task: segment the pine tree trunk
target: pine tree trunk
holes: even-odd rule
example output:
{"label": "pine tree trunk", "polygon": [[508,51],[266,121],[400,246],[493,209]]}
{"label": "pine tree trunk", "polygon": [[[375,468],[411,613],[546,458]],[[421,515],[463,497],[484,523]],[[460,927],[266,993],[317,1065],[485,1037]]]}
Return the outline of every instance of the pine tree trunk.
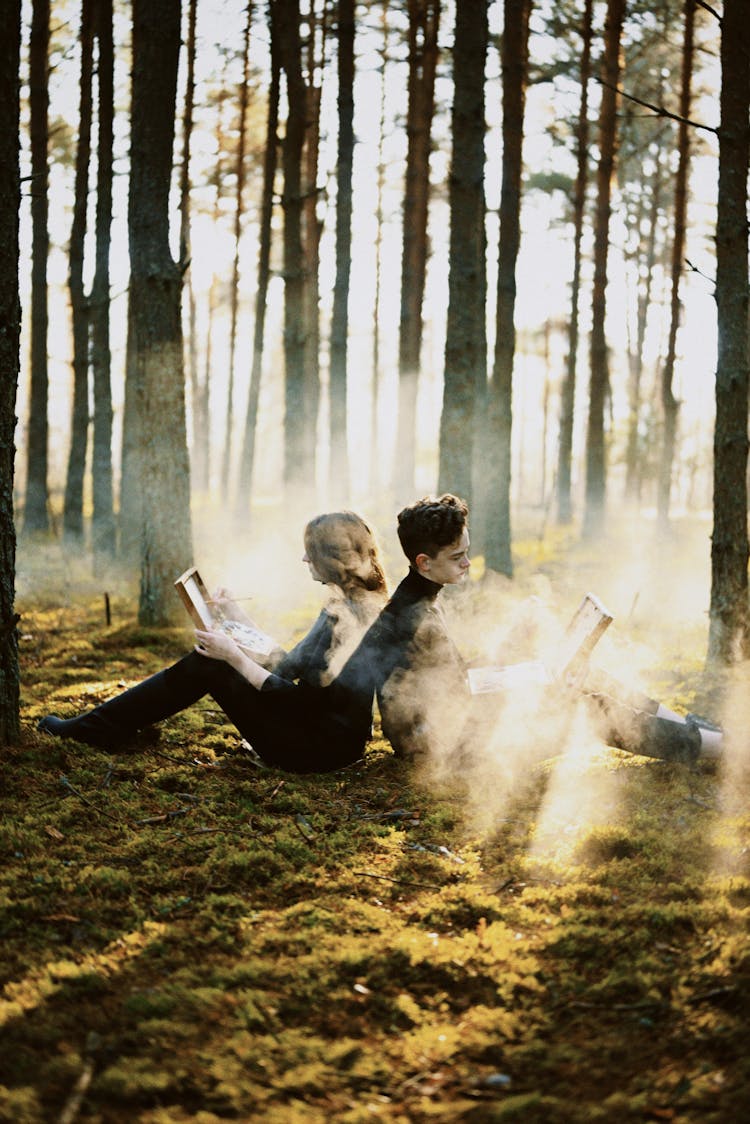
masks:
{"label": "pine tree trunk", "polygon": [[493,371],[488,393],[488,461],[486,479],[488,496],[487,535],[485,550],[486,567],[508,576],[512,575],[510,490],[511,480],[512,393],[515,340],[514,318],[516,289],[515,271],[520,239],[520,219],[523,131],[528,61],[528,31],[531,0],[505,0],[504,10],[505,16],[502,44],[503,106],[503,166],[500,211],[496,330]]}
{"label": "pine tree trunk", "polygon": [[488,38],[487,0],[469,0],[457,6],[453,55],[454,97],[452,117],[452,159],[449,192],[450,208],[449,289],[440,439],[438,491],[456,493],[471,503],[474,455],[478,450],[477,432],[484,419],[487,375],[486,309],[486,252],[484,180],[485,96],[485,68]]}
{"label": "pine tree trunk", "polygon": [[352,183],[354,142],[353,123],[354,42],[354,0],[338,0],[338,137],[336,227],[336,270],[331,331],[330,376],[330,456],[329,491],[334,505],[347,502],[349,491],[348,425],[347,420],[347,359],[349,287],[351,264]]}
{"label": "pine tree trunk", "polygon": [[573,516],[572,489],[572,454],[575,406],[576,375],[578,358],[583,223],[588,175],[588,149],[589,141],[588,96],[591,62],[592,16],[593,0],[585,0],[581,29],[582,48],[580,71],[581,94],[576,134],[576,149],[577,169],[573,200],[573,273],[571,283],[571,308],[568,335],[568,349],[565,374],[561,392],[557,477],[557,522],[562,525],[570,524]]}
{"label": "pine tree trunk", "polygon": [[277,6],[280,54],[286,78],[288,110],[283,148],[284,273],[285,285],[284,313],[285,393],[285,414],[284,483],[287,494],[301,500],[311,494],[314,477],[315,424],[309,413],[309,390],[305,370],[305,262],[302,237],[302,217],[303,203],[301,195],[302,163],[307,116],[306,89],[302,73],[301,58],[299,0],[280,0]]}
{"label": "pine tree trunk", "polygon": [[394,482],[398,495],[411,500],[414,488],[416,433],[416,411],[423,325],[423,305],[427,259],[427,227],[430,190],[429,163],[434,105],[434,89],[438,55],[438,33],[441,0],[408,0],[409,30],[409,69],[407,123],[408,142],[403,217],[400,324],[399,329],[399,392]]}
{"label": "pine tree trunk", "polygon": [[370,451],[368,476],[371,494],[377,492],[382,484],[379,422],[379,409],[381,374],[380,339],[380,321],[382,286],[383,206],[385,175],[384,147],[386,128],[387,77],[389,58],[389,0],[382,0],[382,46],[381,50],[382,68],[378,138],[378,147],[375,252],[375,293],[374,297],[370,400]]}
{"label": "pine tree trunk", "polygon": [[49,530],[48,498],[48,370],[47,347],[48,327],[47,262],[49,247],[48,220],[48,63],[50,0],[33,0],[32,23],[29,54],[30,64],[29,94],[32,185],[31,190],[32,252],[31,281],[31,378],[27,448],[27,471],[24,518],[24,532],[45,532]]}
{"label": "pine tree trunk", "polygon": [[665,525],[669,518],[671,484],[679,406],[672,389],[676,352],[676,342],[680,319],[680,283],[683,266],[687,211],[687,187],[690,158],[690,141],[687,120],[690,116],[693,58],[695,0],[685,0],[681,88],[679,114],[681,119],[678,128],[678,163],[674,191],[674,237],[672,249],[670,321],[667,350],[661,381],[661,393],[664,425],[659,468],[657,503],[657,517],[660,524]]}
{"label": "pine tree trunk", "polygon": [[181,273],[169,250],[169,197],[173,150],[177,71],[180,41],[180,0],[133,0],[133,74],[130,193],[128,218],[131,271],[130,289],[133,342],[133,369],[140,440],[138,480],[142,499],[140,535],[141,555],[140,624],[161,625],[182,619],[179,601],[174,594],[173,581],[191,558],[189,470],[185,423],[184,382],[181,319]]}
{"label": "pine tree trunk", "polygon": [[716,245],[717,249],[716,293],[718,316],[718,361],[716,379],[716,417],[714,441],[714,478],[711,599],[708,654],[709,664],[730,664],[748,656],[748,532],[747,528],[748,382],[748,260],[747,189],[750,131],[747,124],[750,107],[750,29],[744,0],[724,0],[721,38],[721,121],[719,131],[719,177]]}
{"label": "pine tree trunk", "polygon": [[235,363],[239,296],[239,262],[240,242],[244,217],[244,197],[249,79],[249,57],[252,16],[252,3],[247,4],[243,49],[243,77],[239,92],[239,129],[235,160],[235,181],[236,185],[233,235],[234,249],[230,295],[230,342],[228,366],[228,382],[223,451],[221,470],[221,489],[222,499],[227,502],[229,494],[229,482],[233,443]]}
{"label": "pine tree trunk", "polygon": [[90,299],[91,348],[94,412],[92,470],[92,542],[95,572],[116,553],[116,534],[113,504],[112,436],[113,416],[111,389],[110,310],[110,249],[112,210],[113,164],[114,66],[112,0],[96,0],[96,16],[95,29],[99,48],[98,71],[98,102],[99,110],[97,160],[97,184],[95,270]]}
{"label": "pine tree trunk", "polygon": [[6,745],[15,741],[19,734],[19,677],[15,601],[15,575],[16,539],[13,510],[15,408],[20,364],[19,350],[21,315],[19,291],[19,214],[21,197],[20,184],[19,149],[21,10],[20,0],[9,0],[3,11],[3,31],[0,40],[0,241],[4,255],[4,267],[0,273],[0,443],[0,744]]}
{"label": "pine tree trunk", "polygon": [[277,168],[278,128],[280,81],[280,69],[277,26],[274,16],[275,4],[270,6],[270,33],[271,79],[269,88],[260,219],[258,267],[258,280],[256,293],[252,364],[238,487],[238,513],[243,514],[251,509],[259,401],[260,396],[267,296],[270,277],[270,263],[274,186]]}
{"label": "pine tree trunk", "polygon": [[590,349],[589,405],[586,448],[586,502],[584,518],[584,536],[591,537],[597,535],[604,525],[606,482],[606,456],[604,422],[604,406],[609,387],[609,370],[606,335],[606,299],[612,179],[614,175],[617,149],[617,89],[620,72],[620,48],[626,0],[608,0],[605,27],[604,56],[602,66],[602,86],[598,133],[599,162],[597,172],[597,194],[594,239],[594,276],[592,298],[592,323]]}
{"label": "pine tree trunk", "polygon": [[83,283],[84,249],[87,221],[89,167],[91,155],[93,34],[92,0],[82,0],[80,37],[81,59],[78,141],[76,156],[73,216],[69,247],[69,290],[71,306],[73,347],[73,395],[70,445],[67,469],[63,519],[63,534],[69,544],[82,545],[84,532],[83,497],[89,426],[89,310]]}
{"label": "pine tree trunk", "polygon": [[319,19],[315,11],[316,3],[312,4],[308,21],[307,62],[307,115],[305,141],[303,156],[303,208],[304,298],[305,318],[304,330],[305,350],[304,364],[308,415],[310,419],[310,431],[314,434],[312,456],[316,457],[317,437],[320,400],[320,288],[319,279],[320,245],[323,224],[318,205],[319,200],[318,173],[320,141],[320,120],[322,89],[315,75],[320,75],[323,81],[326,74],[327,0],[323,0],[323,11]]}

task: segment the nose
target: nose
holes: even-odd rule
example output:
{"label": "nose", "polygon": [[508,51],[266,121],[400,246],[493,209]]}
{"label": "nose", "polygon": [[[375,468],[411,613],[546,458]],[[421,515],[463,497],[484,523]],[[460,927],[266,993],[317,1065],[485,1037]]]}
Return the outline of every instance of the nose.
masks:
{"label": "nose", "polygon": [[308,552],[304,552],[302,558],[303,563],[309,563],[310,559],[307,553]]}

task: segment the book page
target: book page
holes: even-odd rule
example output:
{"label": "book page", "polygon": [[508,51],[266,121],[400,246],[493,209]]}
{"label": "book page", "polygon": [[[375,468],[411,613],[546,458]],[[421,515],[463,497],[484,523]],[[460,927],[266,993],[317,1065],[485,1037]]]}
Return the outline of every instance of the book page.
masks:
{"label": "book page", "polygon": [[234,620],[223,620],[217,627],[229,635],[244,649],[251,655],[266,658],[279,646],[272,637],[256,627]]}

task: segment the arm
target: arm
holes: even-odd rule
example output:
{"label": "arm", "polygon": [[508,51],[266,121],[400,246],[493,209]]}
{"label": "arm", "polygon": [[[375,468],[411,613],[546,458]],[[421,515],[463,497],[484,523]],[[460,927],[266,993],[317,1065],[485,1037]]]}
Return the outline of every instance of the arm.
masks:
{"label": "arm", "polygon": [[253,687],[260,690],[271,674],[251,657],[245,653],[231,637],[221,631],[215,630],[207,631],[195,630],[196,639],[195,652],[207,658],[223,660],[236,670]]}

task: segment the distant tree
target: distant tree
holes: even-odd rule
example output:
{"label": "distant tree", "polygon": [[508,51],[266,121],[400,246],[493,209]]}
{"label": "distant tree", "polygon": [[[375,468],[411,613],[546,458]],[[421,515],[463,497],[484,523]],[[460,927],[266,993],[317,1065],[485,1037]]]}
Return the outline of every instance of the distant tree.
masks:
{"label": "distant tree", "polygon": [[409,65],[407,118],[406,126],[408,139],[403,210],[401,286],[401,305],[399,331],[399,386],[394,483],[399,494],[408,498],[414,487],[416,432],[416,409],[423,328],[423,306],[427,259],[427,232],[430,189],[429,164],[435,100],[435,79],[438,57],[438,36],[441,0],[407,0]]}
{"label": "distant tree", "polygon": [[133,0],[133,59],[130,187],[128,217],[131,271],[130,289],[131,360],[127,377],[134,380],[137,427],[137,480],[141,497],[140,547],[141,563],[139,623],[157,625],[179,619],[179,601],[174,597],[173,580],[192,556],[190,513],[189,466],[186,440],[181,315],[181,273],[169,250],[169,196],[173,154],[177,75],[180,40],[180,0]]}
{"label": "distant tree", "polygon": [[749,656],[747,486],[748,426],[748,253],[747,186],[750,151],[750,25],[744,0],[725,0],[721,25],[721,115],[719,131],[719,175],[716,244],[717,255],[716,294],[718,317],[718,360],[716,378],[716,416],[714,440],[714,477],[711,592],[708,655],[709,663],[727,665]]}
{"label": "distant tree", "polygon": [[601,530],[604,521],[606,482],[606,456],[604,426],[604,406],[609,387],[609,366],[605,325],[611,194],[617,151],[617,93],[620,70],[620,52],[626,0],[608,0],[604,36],[604,54],[602,64],[602,85],[598,132],[599,161],[597,171],[597,192],[594,231],[594,274],[592,298],[592,323],[590,345],[589,401],[586,450],[586,504],[584,518],[584,535],[593,537]]}
{"label": "distant tree", "polygon": [[96,0],[95,15],[95,32],[98,43],[98,118],[95,267],[90,297],[91,363],[93,375],[93,398],[94,408],[92,474],[92,542],[95,571],[116,553],[116,535],[113,500],[112,436],[113,417],[111,385],[110,312],[110,262],[113,174],[114,65],[112,0]]}
{"label": "distant tree", "polygon": [[557,522],[564,525],[570,523],[573,514],[572,495],[572,456],[577,362],[578,356],[583,229],[586,193],[588,181],[589,145],[588,92],[591,68],[592,16],[593,0],[585,0],[580,27],[581,46],[580,67],[580,82],[581,90],[576,130],[576,159],[577,169],[573,197],[573,267],[570,298],[570,317],[568,327],[568,347],[565,372],[561,393],[557,475]]}
{"label": "distant tree", "polygon": [[284,448],[284,483],[288,493],[301,498],[310,494],[314,473],[316,432],[315,421],[309,414],[310,386],[305,369],[305,263],[302,232],[302,164],[307,118],[307,91],[302,70],[301,56],[299,0],[277,0],[279,54],[286,79],[287,113],[283,148],[284,274],[285,289],[284,310],[285,395]]}
{"label": "distant tree", "polygon": [[252,19],[252,2],[247,2],[242,56],[243,62],[243,71],[239,89],[239,113],[238,136],[235,158],[235,200],[233,230],[234,251],[230,287],[230,328],[227,399],[221,473],[221,486],[222,498],[227,502],[229,491],[229,480],[233,443],[235,365],[239,300],[240,243],[244,219],[244,193],[245,183],[247,123],[250,85],[249,62]]}
{"label": "distant tree", "polygon": [[457,6],[453,56],[454,95],[451,130],[453,147],[449,188],[450,214],[449,289],[439,459],[438,490],[453,492],[472,500],[472,471],[479,427],[484,421],[487,376],[486,309],[486,248],[484,174],[485,158],[485,68],[488,39],[488,0],[467,0]]}
{"label": "distant tree", "polygon": [[690,141],[688,120],[690,116],[692,83],[695,0],[685,0],[678,134],[678,164],[674,187],[674,231],[671,261],[671,284],[670,321],[667,352],[661,375],[661,395],[664,427],[661,447],[657,499],[657,514],[660,523],[665,524],[669,517],[672,470],[675,448],[679,404],[673,392],[673,378],[676,354],[676,343],[681,311],[680,283],[683,270],[687,212],[687,189],[690,158]]}
{"label": "distant tree", "polygon": [[19,677],[15,601],[15,563],[16,541],[13,506],[15,408],[20,364],[19,348],[21,315],[19,291],[19,211],[20,207],[19,124],[20,101],[19,78],[21,36],[21,0],[8,0],[3,9],[3,33],[0,39],[0,244],[3,248],[4,266],[0,273],[0,744],[8,745],[19,735]]}
{"label": "distant tree", "polygon": [[29,57],[30,69],[29,92],[30,115],[32,252],[31,277],[31,378],[27,448],[27,471],[23,528],[25,532],[49,531],[48,494],[48,368],[47,349],[48,327],[47,262],[49,248],[48,217],[48,115],[49,104],[48,73],[50,0],[33,0]]}
{"label": "distant tree", "polygon": [[71,307],[73,352],[73,390],[70,444],[66,478],[63,518],[63,533],[68,542],[80,545],[84,539],[83,494],[89,431],[89,307],[84,288],[84,251],[87,223],[89,170],[91,158],[93,42],[93,0],[81,0],[79,106],[78,139],[76,154],[73,214],[69,246],[69,276],[68,283]]}
{"label": "distant tree", "polygon": [[519,248],[523,133],[528,64],[528,40],[531,0],[505,0],[501,55],[503,100],[503,144],[497,291],[496,336],[492,377],[488,391],[488,460],[486,473],[487,503],[487,520],[485,561],[488,568],[512,576],[510,491],[511,473],[512,391],[515,343],[516,262]]}
{"label": "distant tree", "polygon": [[355,29],[354,22],[354,0],[338,0],[338,131],[336,222],[336,273],[333,301],[330,354],[330,458],[329,491],[335,502],[346,502],[349,491],[349,464],[347,444],[347,363],[349,286],[351,265],[352,185],[354,146],[353,118],[354,54]]}
{"label": "distant tree", "polygon": [[278,160],[278,132],[280,81],[280,66],[277,23],[275,17],[276,4],[272,1],[269,5],[271,75],[269,89],[263,167],[263,180],[261,201],[258,261],[258,279],[256,293],[252,360],[248,400],[240,465],[237,512],[244,513],[249,509],[251,503],[259,402],[261,382],[267,296],[270,277],[270,261],[274,189]]}
{"label": "distant tree", "polygon": [[[311,436],[316,434],[320,402],[321,362],[320,285],[320,248],[325,210],[320,208],[319,203],[322,192],[318,184],[321,130],[321,105],[325,76],[329,73],[326,55],[328,31],[328,15],[335,12],[335,4],[330,0],[313,0],[307,13],[306,60],[306,124],[303,157],[302,192],[303,197],[302,218],[304,269],[303,273],[304,295],[304,358],[306,406]],[[318,443],[313,436],[313,445]]]}
{"label": "distant tree", "polygon": [[380,100],[378,135],[378,155],[376,189],[375,278],[375,291],[373,309],[373,324],[370,403],[370,454],[369,477],[371,491],[375,492],[382,483],[379,426],[379,403],[382,372],[380,346],[381,341],[380,322],[382,289],[383,207],[385,176],[384,144],[386,135],[387,78],[390,47],[389,38],[389,0],[383,0],[381,19],[382,34]]}

